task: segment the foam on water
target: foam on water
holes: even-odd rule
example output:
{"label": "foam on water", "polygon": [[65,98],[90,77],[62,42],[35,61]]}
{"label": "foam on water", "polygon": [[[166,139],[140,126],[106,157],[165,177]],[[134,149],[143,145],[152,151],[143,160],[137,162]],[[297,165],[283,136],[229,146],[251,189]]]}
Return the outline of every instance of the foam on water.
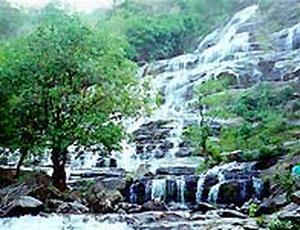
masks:
{"label": "foam on water", "polygon": [[22,229],[39,230],[41,229],[46,230],[58,230],[63,229],[84,230],[96,230],[100,229],[111,230],[128,230],[132,229],[125,223],[116,222],[116,223],[103,222],[99,222],[96,218],[91,216],[75,215],[66,216],[56,215],[52,215],[48,217],[34,216],[25,216],[17,218],[0,218],[0,229],[18,230]]}

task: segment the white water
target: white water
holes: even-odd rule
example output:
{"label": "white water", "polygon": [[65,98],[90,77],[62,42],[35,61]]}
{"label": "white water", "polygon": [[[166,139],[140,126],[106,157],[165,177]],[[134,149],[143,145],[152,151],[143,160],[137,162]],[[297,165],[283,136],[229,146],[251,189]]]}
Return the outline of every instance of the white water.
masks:
{"label": "white water", "polygon": [[217,183],[219,184],[214,185],[210,190],[208,197],[208,201],[211,203],[217,203],[217,202],[219,191],[221,184],[222,183]]}
{"label": "white water", "polygon": [[26,229],[35,230],[41,230],[39,229],[48,230],[68,229],[77,230],[97,230],[101,229],[106,230],[128,230],[132,229],[125,223],[111,223],[107,221],[102,222],[98,221],[96,217],[90,216],[77,215],[63,216],[57,215],[53,215],[48,217],[34,216],[25,216],[17,218],[0,218],[0,229],[5,230],[22,230],[20,229],[28,230]]}
{"label": "white water", "polygon": [[176,180],[177,188],[177,194],[178,192],[177,196],[179,199],[179,203],[183,205],[185,204],[185,193],[186,185],[184,176],[182,176],[182,178]]}
{"label": "white water", "polygon": [[202,200],[203,191],[204,187],[205,177],[202,173],[199,178],[197,184],[196,200],[197,203],[201,202]]}
{"label": "white water", "polygon": [[[233,73],[238,61],[244,59],[249,51],[249,34],[245,32],[243,33],[237,33],[238,29],[248,20],[255,15],[258,7],[255,5],[238,12],[224,28],[207,36],[199,46],[194,54],[188,54],[179,56],[169,60],[160,61],[143,68],[140,72],[144,74],[146,69],[159,69],[159,66],[165,66],[163,71],[155,76],[144,76],[144,79],[150,79],[151,83],[151,95],[154,99],[157,92],[163,92],[165,102],[150,115],[125,124],[129,131],[137,130],[141,124],[151,121],[165,120],[170,121],[170,126],[173,128],[167,140],[173,144],[173,148],[168,152],[164,158],[160,159],[140,160],[135,154],[135,145],[127,143],[123,145],[124,150],[119,156],[121,168],[122,167],[130,171],[134,170],[142,163],[149,163],[152,167],[153,171],[159,167],[164,166],[182,166],[186,165],[195,167],[199,164],[200,158],[190,158],[186,159],[182,158],[176,158],[175,154],[180,150],[179,145],[182,140],[182,133],[186,122],[196,122],[199,118],[197,112],[191,111],[191,99],[186,97],[187,94],[191,94],[195,85],[199,84],[209,78],[217,75],[222,72]],[[235,60],[224,61],[227,56],[233,54],[235,55]],[[212,40],[215,44],[207,48],[203,47]]]}
{"label": "white water", "polygon": [[161,201],[165,200],[166,196],[166,180],[164,179],[155,179],[152,181],[151,192],[151,200],[153,200],[157,199]]}

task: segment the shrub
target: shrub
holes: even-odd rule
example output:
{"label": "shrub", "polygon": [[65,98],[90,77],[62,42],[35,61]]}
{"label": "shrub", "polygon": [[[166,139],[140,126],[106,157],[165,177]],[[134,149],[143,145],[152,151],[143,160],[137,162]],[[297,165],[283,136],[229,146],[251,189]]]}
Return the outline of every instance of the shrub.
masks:
{"label": "shrub", "polygon": [[269,222],[268,226],[267,226],[269,230],[298,230],[300,227],[300,226],[295,224],[290,221],[283,221],[276,219],[275,219],[270,222]]}
{"label": "shrub", "polygon": [[292,193],[296,191],[296,179],[292,176],[290,172],[285,172],[287,173],[279,173],[274,176],[275,183],[277,183],[280,187],[282,189],[287,193],[287,198],[289,201],[292,194]]}

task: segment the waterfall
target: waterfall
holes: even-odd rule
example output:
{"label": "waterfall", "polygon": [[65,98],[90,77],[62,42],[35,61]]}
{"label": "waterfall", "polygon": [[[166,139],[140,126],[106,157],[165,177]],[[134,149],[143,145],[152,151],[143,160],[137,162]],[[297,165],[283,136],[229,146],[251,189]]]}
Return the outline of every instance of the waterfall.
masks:
{"label": "waterfall", "polygon": [[177,197],[178,201],[182,204],[185,204],[185,190],[186,188],[185,179],[183,175],[182,177],[176,180],[177,188]]}
{"label": "waterfall", "polygon": [[153,179],[152,182],[151,195],[151,200],[158,199],[161,201],[165,200],[166,196],[166,180],[164,179]]}
{"label": "waterfall", "polygon": [[264,184],[262,180],[263,179],[257,178],[253,178],[253,186],[255,194],[255,198],[260,199],[262,198],[263,194]]}
{"label": "waterfall", "polygon": [[212,203],[216,204],[218,199],[219,191],[221,184],[222,183],[217,183],[219,184],[214,185],[210,190],[208,197],[208,201],[211,203]]}
{"label": "waterfall", "polygon": [[198,180],[197,185],[196,200],[197,204],[198,203],[203,201],[202,198],[204,187],[205,180],[205,176],[202,174]]}
{"label": "waterfall", "polygon": [[297,24],[291,28],[288,29],[287,35],[285,43],[285,48],[288,50],[293,50],[295,48],[294,45],[294,37],[296,33],[300,33],[300,23],[298,24]]}
{"label": "waterfall", "polygon": [[[172,144],[172,148],[158,149],[147,150],[147,146],[154,146],[151,140],[151,132],[146,135],[144,142],[140,143],[138,147],[140,153],[136,154],[137,148],[136,144],[123,144],[124,150],[117,158],[121,161],[119,165],[129,171],[133,171],[137,169],[139,164],[147,163],[151,164],[151,169],[153,173],[157,168],[168,165],[173,166],[185,166],[196,165],[201,160],[200,157],[180,159],[175,154],[181,151],[182,133],[187,123],[195,123],[199,118],[197,113],[190,106],[193,102],[193,87],[208,79],[224,72],[236,75],[235,71],[239,66],[238,61],[245,59],[250,51],[250,36],[248,32],[239,32],[239,29],[251,18],[255,16],[258,6],[254,5],[243,10],[237,13],[223,29],[219,29],[210,34],[199,44],[198,48],[194,53],[186,54],[166,60],[159,61],[149,65],[145,65],[139,70],[140,79],[149,81],[151,90],[149,97],[153,99],[159,93],[163,98],[163,102],[159,107],[154,109],[153,113],[149,116],[143,115],[137,119],[127,120],[124,125],[129,133],[133,133],[135,130],[144,129],[143,125],[150,122],[154,122],[167,121],[170,129],[169,134],[162,137],[166,141]],[[233,56],[233,60],[227,60],[229,55]],[[158,152],[158,157],[151,156]],[[148,134],[149,144],[147,141]]]}

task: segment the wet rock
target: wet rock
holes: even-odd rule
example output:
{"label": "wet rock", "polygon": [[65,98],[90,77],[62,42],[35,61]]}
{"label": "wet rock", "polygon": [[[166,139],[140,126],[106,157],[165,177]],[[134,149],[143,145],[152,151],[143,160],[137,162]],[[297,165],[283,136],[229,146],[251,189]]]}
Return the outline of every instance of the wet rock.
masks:
{"label": "wet rock", "polygon": [[95,213],[105,213],[114,212],[115,210],[115,205],[124,200],[124,199],[120,192],[118,191],[103,191],[102,193],[98,193],[94,195],[89,195],[87,199],[89,206],[90,210]]}
{"label": "wet rock", "polygon": [[194,206],[193,211],[197,212],[200,211],[202,213],[206,213],[208,211],[217,209],[214,206],[208,203],[204,202],[200,202],[198,203],[197,203],[195,207]]}
{"label": "wet rock", "polygon": [[66,214],[79,214],[88,213],[89,211],[88,207],[76,201],[72,202],[69,202],[63,203],[58,206],[56,211],[57,213]]}
{"label": "wet rock", "polygon": [[136,181],[136,182],[131,185],[130,188],[129,195],[129,199],[131,203],[139,204],[143,204],[145,202],[146,198],[146,192],[145,194],[146,187],[143,182]]}
{"label": "wet rock", "polygon": [[124,212],[129,214],[134,213],[138,213],[142,212],[142,206],[140,205],[130,203],[123,202],[119,203],[116,207],[116,211],[123,210]]}
{"label": "wet rock", "polygon": [[176,152],[175,156],[181,158],[187,157],[191,156],[193,152],[192,151],[191,149],[185,148],[179,148],[181,149],[177,152]]}
{"label": "wet rock", "polygon": [[219,188],[219,191],[216,198],[216,202],[220,204],[232,204],[241,205],[245,202],[250,199],[253,193],[252,181],[250,180],[234,180],[232,181],[227,181],[222,183]]}
{"label": "wet rock", "polygon": [[116,168],[117,166],[117,160],[114,158],[110,158],[109,164],[109,168],[110,167]]}
{"label": "wet rock", "polygon": [[142,206],[142,210],[145,211],[166,211],[167,209],[166,205],[162,202],[157,199],[154,200],[150,201],[149,201],[143,204]]}
{"label": "wet rock", "polygon": [[216,212],[220,217],[227,218],[235,218],[246,219],[247,217],[246,215],[242,213],[235,210],[223,209],[219,210],[216,210]]}
{"label": "wet rock", "polygon": [[154,157],[158,159],[161,158],[163,158],[165,156],[165,152],[157,150],[157,151],[154,152]]}
{"label": "wet rock", "polygon": [[288,204],[287,195],[286,193],[281,193],[277,194],[274,194],[272,195],[261,203],[258,208],[257,213],[258,215],[265,214],[270,214],[274,212],[287,205]]}
{"label": "wet rock", "polygon": [[195,168],[193,167],[164,167],[166,168],[161,168],[157,169],[156,174],[159,175],[178,175],[176,176],[185,175],[191,175],[195,174]]}
{"label": "wet rock", "polygon": [[193,203],[194,204],[196,200],[197,184],[198,177],[193,175],[191,176],[186,176],[185,179],[185,193],[184,191],[185,198],[185,202],[189,203]]}
{"label": "wet rock", "polygon": [[281,211],[279,213],[278,218],[281,220],[286,220],[294,222],[298,224],[300,224],[300,206],[294,203],[292,203],[287,206]]}
{"label": "wet rock", "polygon": [[20,197],[16,199],[9,203],[6,207],[2,208],[3,211],[2,216],[4,217],[8,217],[24,215],[29,214],[36,215],[41,211],[42,211],[44,207],[43,203],[39,200],[29,196],[20,196]]}
{"label": "wet rock", "polygon": [[124,200],[124,197],[123,197],[121,192],[126,189],[126,180],[124,177],[120,177],[116,178],[112,177],[114,178],[101,178],[96,181],[95,185],[92,186],[87,195],[87,200],[89,208],[94,212],[104,213],[111,212],[115,209],[114,206],[118,203]]}
{"label": "wet rock", "polygon": [[47,201],[46,205],[47,209],[44,211],[49,212],[56,212],[59,206],[63,204],[65,202],[62,200],[55,199],[51,199]]}
{"label": "wet rock", "polygon": [[106,167],[106,163],[105,159],[101,157],[101,158],[98,159],[95,165],[95,167],[100,167],[98,168]]}
{"label": "wet rock", "polygon": [[152,174],[151,170],[149,169],[151,169],[151,165],[149,164],[140,164],[136,171],[135,172],[133,176],[133,178],[139,180],[143,178],[143,177],[147,175]]}
{"label": "wet rock", "polygon": [[201,197],[199,199],[202,201],[207,201],[208,199],[209,193],[212,186],[216,185],[219,181],[216,175],[210,174],[206,175],[205,176],[202,187],[201,189],[202,189]]}
{"label": "wet rock", "polygon": [[242,162],[244,161],[244,155],[243,151],[239,150],[235,150],[237,151],[227,152],[221,153],[221,157],[222,157],[227,160],[229,161],[233,161]]}
{"label": "wet rock", "polygon": [[295,203],[299,205],[300,205],[300,191],[297,191],[293,193],[291,197],[291,200]]}
{"label": "wet rock", "polygon": [[166,184],[166,192],[167,196],[166,198],[166,202],[175,201],[176,201],[178,193],[177,182],[176,184],[176,179],[167,179]]}
{"label": "wet rock", "polygon": [[125,170],[116,168],[100,168],[96,170],[77,171],[72,172],[70,176],[72,177],[87,178],[94,178],[99,177],[104,178],[121,177],[125,177],[126,173],[125,174]]}

